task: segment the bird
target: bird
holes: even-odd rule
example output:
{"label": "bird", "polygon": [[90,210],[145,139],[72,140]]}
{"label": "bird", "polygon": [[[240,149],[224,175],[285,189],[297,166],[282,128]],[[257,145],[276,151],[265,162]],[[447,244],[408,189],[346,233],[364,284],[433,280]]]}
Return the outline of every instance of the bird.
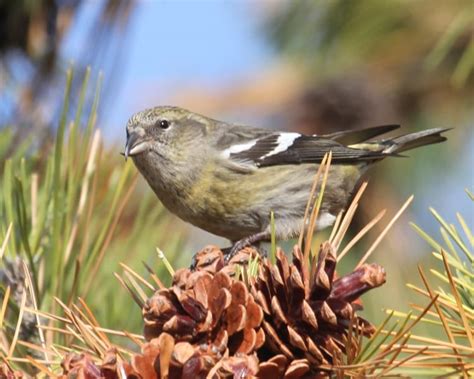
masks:
{"label": "bird", "polygon": [[125,160],[130,157],[157,197],[168,210],[183,220],[211,233],[228,239],[232,242],[229,257],[247,246],[270,240],[272,229],[270,214],[274,215],[273,230],[277,239],[285,240],[297,237],[304,226],[304,216],[316,172],[325,154],[331,152],[332,158],[322,202],[316,224],[318,231],[331,226],[339,213],[343,212],[367,169],[373,164],[387,157],[397,157],[404,151],[445,141],[446,128],[434,128],[384,139],[374,139],[401,126],[391,124],[321,135],[303,135],[295,132],[277,131],[220,121],[174,106],[158,106],[135,113],[130,118],[126,126]]}

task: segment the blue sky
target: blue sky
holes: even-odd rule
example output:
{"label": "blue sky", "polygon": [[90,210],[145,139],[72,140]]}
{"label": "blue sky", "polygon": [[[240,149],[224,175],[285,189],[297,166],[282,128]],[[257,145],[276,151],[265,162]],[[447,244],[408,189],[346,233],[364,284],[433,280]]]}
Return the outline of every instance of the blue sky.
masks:
{"label": "blue sky", "polygon": [[[189,85],[218,86],[237,81],[252,73],[263,70],[274,57],[273,53],[262,32],[262,20],[258,13],[262,4],[246,1],[149,1],[137,1],[125,40],[119,41],[121,49],[127,49],[121,55],[121,81],[111,103],[113,111],[102,109],[101,125],[112,135],[116,135],[133,112],[155,105],[157,99],[163,104],[167,103],[167,96],[181,87]],[[91,1],[85,3],[68,39],[63,55],[73,59],[81,50],[80,45],[88,42],[83,35],[91,16],[97,8],[97,2]],[[154,94],[152,99],[144,96],[144,90]],[[105,81],[112,79],[105,73]]]}

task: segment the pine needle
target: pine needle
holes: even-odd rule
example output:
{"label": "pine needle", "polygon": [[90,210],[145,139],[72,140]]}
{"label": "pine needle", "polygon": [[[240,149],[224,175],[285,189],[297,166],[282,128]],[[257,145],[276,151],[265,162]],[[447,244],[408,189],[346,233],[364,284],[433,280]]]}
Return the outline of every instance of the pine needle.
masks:
{"label": "pine needle", "polygon": [[427,347],[423,347],[418,351],[408,356],[402,360],[388,367],[380,373],[380,376],[383,377],[387,372],[391,371],[400,366],[419,355],[426,351],[429,348]]}
{"label": "pine needle", "polygon": [[143,343],[141,340],[142,339],[143,341],[144,337],[140,335],[133,334],[127,331],[123,331],[123,334],[136,344],[136,345],[140,347],[140,349],[142,348],[144,344]]}
{"label": "pine needle", "polygon": [[[441,309],[438,303],[435,301],[434,305],[440,320],[447,335],[450,342],[455,343],[456,342],[454,338],[453,334],[444,314]],[[420,265],[418,265],[418,269],[420,276],[431,299],[433,299],[435,295],[434,294]],[[455,348],[453,348],[453,351],[456,356],[459,356],[459,351]],[[458,362],[462,363],[462,360],[459,358],[457,358]],[[468,377],[466,373],[463,373],[464,377]]]}
{"label": "pine needle", "polygon": [[[18,318],[17,323],[12,341],[10,345],[10,346],[7,357],[11,358],[15,349],[19,334],[20,331],[22,326],[23,316],[25,309],[26,302],[27,298],[27,294],[25,289],[22,293],[22,297],[21,299]],[[25,285],[26,287],[26,282]]]}
{"label": "pine needle", "polygon": [[465,191],[471,200],[474,201],[474,193],[470,191],[468,191],[470,190],[466,188]]}
{"label": "pine needle", "polygon": [[[80,297],[79,296],[78,300],[84,309],[87,314],[87,320],[91,323],[89,324],[93,327],[97,334],[99,334],[106,344],[111,345],[111,343],[107,336],[101,329],[98,322],[93,313],[82,298]],[[81,310],[77,307],[78,311],[80,311]]]}
{"label": "pine needle", "polygon": [[174,276],[175,272],[172,266],[166,257],[164,253],[161,249],[157,247],[156,249],[157,255],[158,253],[158,258],[162,261],[165,266],[167,270],[171,276],[172,277]]}
{"label": "pine needle", "polygon": [[274,213],[272,210],[270,214],[271,235],[271,253],[270,258],[273,265],[276,261],[276,239],[275,220]]}
{"label": "pine needle", "polygon": [[[437,292],[438,297],[437,301],[448,309],[453,310],[451,311],[457,312],[458,310],[457,305],[452,303],[452,299],[448,298],[447,295],[440,292]],[[429,297],[429,294],[425,291],[413,285],[407,283],[407,287],[424,296]],[[464,310],[469,312],[469,310],[466,306],[462,305]],[[473,317],[468,314],[465,316],[473,320]]]}
{"label": "pine needle", "polygon": [[360,266],[366,262],[366,261],[377,247],[382,240],[394,224],[413,200],[415,196],[411,195],[407,200],[380,234],[366,253],[362,258],[357,265],[355,269],[359,268]]}
{"label": "pine needle", "polygon": [[461,250],[465,255],[471,264],[474,263],[474,258],[458,235],[457,235],[456,231],[452,229],[443,218],[439,215],[435,209],[431,208],[430,207],[430,211],[442,226],[449,234],[456,243],[460,248]]}
{"label": "pine needle", "polygon": [[4,297],[2,303],[2,305],[0,313],[0,330],[3,330],[3,323],[5,319],[4,317],[5,317],[6,310],[8,306],[8,302],[10,297],[11,290],[10,286],[7,286]]}
{"label": "pine needle", "polygon": [[103,357],[105,353],[109,348],[105,342],[95,333],[92,325],[84,323],[81,319],[71,312],[71,318],[76,328],[88,346],[92,348],[100,357]]}
{"label": "pine needle", "polygon": [[[131,335],[136,339],[143,339],[145,338],[141,335],[137,334],[133,334],[129,332],[110,329],[102,327],[95,327],[95,330],[100,331],[106,333],[110,335],[122,337],[128,337]],[[49,330],[54,332],[71,335],[72,334],[70,330],[54,327],[44,325],[40,327],[45,330]],[[73,322],[69,322],[70,325]]]}
{"label": "pine needle", "polygon": [[[159,289],[164,289],[165,287],[161,280],[158,277],[153,270],[146,262],[142,261],[143,266],[144,265],[150,276],[157,285]],[[153,290],[156,290],[156,288],[153,288]]]}
{"label": "pine needle", "polygon": [[54,300],[58,303],[72,323],[77,330],[77,332],[72,329],[69,325],[65,327],[72,332],[76,338],[85,344],[93,349],[95,353],[101,357],[103,356],[105,351],[107,348],[106,344],[92,332],[90,324],[86,324],[75,314],[73,310],[68,307],[59,299],[55,297]]}
{"label": "pine needle", "polygon": [[96,159],[100,144],[101,137],[100,134],[100,130],[96,130],[94,134],[92,139],[92,143],[87,160],[87,164],[83,180],[82,181],[81,189],[78,206],[71,231],[71,233],[66,246],[67,246],[64,255],[64,262],[68,262],[73,246],[74,242],[76,239],[77,234],[80,220],[85,208],[88,196],[90,180],[95,169],[96,163]]}
{"label": "pine needle", "polygon": [[129,272],[125,271],[124,274],[130,283],[133,287],[135,291],[135,293],[139,295],[141,299],[143,304],[145,304],[148,298],[148,297],[132,275]]}
{"label": "pine needle", "polygon": [[13,224],[11,221],[8,227],[6,234],[2,244],[0,248],[0,259],[2,259],[6,250],[7,245],[10,237],[13,225]]}
{"label": "pine needle", "polygon": [[[22,259],[22,264],[25,277],[25,283],[27,284],[26,288],[28,289],[31,301],[32,301],[34,309],[38,311],[38,305],[33,284],[29,270],[27,264]],[[45,360],[48,361],[49,359],[47,352],[46,346],[46,342],[44,336],[43,331],[39,326],[38,329],[38,334],[42,348],[44,349],[45,355]],[[35,313],[35,317],[37,326],[41,325],[41,321],[37,313]]]}
{"label": "pine needle", "polygon": [[[116,228],[119,220],[129,199],[133,192],[136,186],[138,180],[138,176],[135,177],[125,194],[119,203],[114,215],[113,219],[109,228],[105,239],[99,252],[97,257],[94,262],[94,264],[90,271],[90,276],[95,277],[99,269]],[[82,295],[85,297],[88,292],[93,281],[88,281]]]}
{"label": "pine needle", "polygon": [[472,247],[474,248],[474,236],[472,233],[465,220],[460,213],[456,213],[456,216],[464,232]]}
{"label": "pine needle", "polygon": [[335,222],[331,231],[331,234],[328,240],[332,243],[332,242],[336,235],[342,220],[344,212],[340,211],[342,212],[339,212],[336,218]]}
{"label": "pine needle", "polygon": [[474,347],[474,339],[472,333],[471,327],[467,319],[462,302],[460,298],[459,293],[453,279],[452,273],[446,257],[446,254],[442,248],[441,253],[443,257],[443,262],[449,281],[451,288],[452,293],[454,297],[458,308],[457,310],[460,315],[470,344],[473,349]]}
{"label": "pine needle", "polygon": [[358,207],[359,201],[367,187],[368,183],[364,181],[359,188],[345,214],[338,231],[332,242],[336,249],[338,250],[347,231],[350,225],[354,215]]}
{"label": "pine needle", "polygon": [[305,234],[306,226],[309,222],[310,210],[313,204],[316,189],[319,182],[319,178],[322,172],[324,166],[328,158],[328,154],[325,154],[321,162],[315,175],[309,197],[306,206],[300,233],[299,235],[298,244],[299,248],[302,249],[303,238]]}
{"label": "pine needle", "polygon": [[[395,344],[391,349],[387,351],[387,355],[392,354],[393,352],[393,356],[387,361],[388,367],[379,374],[382,378],[385,374],[391,370],[390,366],[396,359],[402,351],[406,345],[406,344],[410,338],[411,335],[412,334],[408,333],[404,335],[404,337],[401,342],[396,348]],[[392,349],[395,348],[394,350]]]}
{"label": "pine needle", "polygon": [[[35,350],[39,352],[44,353],[45,355],[54,353],[52,351],[52,350],[47,349],[30,342],[21,340],[18,340],[17,343],[19,345],[27,347],[28,349]],[[45,359],[44,362],[48,362],[50,361]],[[62,355],[57,358],[62,359]]]}
{"label": "pine needle", "polygon": [[[360,362],[364,355],[370,348],[385,326],[393,316],[394,312],[392,311],[384,320],[378,327],[374,333],[370,338],[362,349],[359,353],[358,357],[355,359],[354,363]],[[375,352],[378,347],[374,350]],[[393,326],[396,327],[396,324]]]}
{"label": "pine needle", "polygon": [[421,228],[419,226],[412,222],[408,223],[435,251],[440,251],[441,247],[432,237]]}
{"label": "pine needle", "polygon": [[[328,154],[328,156],[326,164],[321,164],[322,170],[324,170],[324,173],[316,204],[313,206],[309,222],[309,226],[306,235],[305,247],[304,252],[304,256],[305,262],[308,262],[310,254],[311,246],[317,220],[322,202],[325,188],[331,163],[332,158],[332,154],[331,150]],[[318,172],[319,175],[319,169]]]}
{"label": "pine needle", "polygon": [[[28,362],[41,371],[41,373],[45,374],[48,377],[52,378],[57,376],[43,364],[37,360],[34,359],[29,356],[26,357],[26,358]],[[51,364],[51,362],[47,361],[46,360],[47,364]]]}
{"label": "pine needle", "polygon": [[146,287],[153,291],[155,290],[154,286],[147,281],[140,275],[124,263],[120,262],[120,266],[126,271],[139,281]]}
{"label": "pine needle", "polygon": [[338,262],[352,249],[354,245],[366,235],[383,217],[387,211],[384,209],[378,213],[373,219],[362,228],[359,232],[345,247],[342,252],[338,255],[337,260]]}
{"label": "pine needle", "polygon": [[400,330],[386,347],[385,352],[390,350],[393,345],[399,341],[403,336],[411,330],[412,330],[415,325],[422,319],[431,307],[438,298],[438,296],[435,296],[425,308],[423,312],[418,315],[416,319],[409,324],[408,323],[409,317],[407,317],[406,322],[401,328]]}
{"label": "pine needle", "polygon": [[38,218],[38,180],[39,178],[37,173],[33,173],[31,176],[31,227],[33,231],[36,229],[37,222]]}
{"label": "pine needle", "polygon": [[133,299],[140,308],[143,308],[144,304],[141,299],[126,282],[122,279],[120,275],[116,273],[114,273],[114,276],[118,279],[120,283],[131,295]]}
{"label": "pine needle", "polygon": [[43,330],[66,335],[72,335],[72,334],[69,330],[62,328],[52,326],[48,325],[37,326]]}

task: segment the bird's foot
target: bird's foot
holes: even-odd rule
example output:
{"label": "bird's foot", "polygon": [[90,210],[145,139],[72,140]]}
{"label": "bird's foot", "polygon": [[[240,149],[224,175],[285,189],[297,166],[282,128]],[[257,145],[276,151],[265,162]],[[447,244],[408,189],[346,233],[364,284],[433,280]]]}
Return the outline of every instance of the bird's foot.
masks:
{"label": "bird's foot", "polygon": [[[251,246],[257,242],[264,241],[269,239],[269,234],[266,232],[262,232],[247,237],[236,242],[235,242],[233,246],[228,249],[223,250],[225,256],[224,259],[226,264],[239,252],[245,248]],[[261,253],[257,248],[257,252],[258,250],[260,255]]]}
{"label": "bird's foot", "polygon": [[[197,252],[193,255],[189,269],[194,272],[199,267],[209,266],[213,264],[217,264],[218,260],[224,255],[224,264],[228,264],[230,260],[246,247],[252,246],[262,241],[268,241],[270,237],[268,232],[262,232],[247,237],[236,242],[231,247],[220,249],[215,246],[209,246],[202,250]],[[256,248],[261,257],[266,257],[266,251],[258,248]]]}
{"label": "bird's foot", "polygon": [[248,242],[247,239],[237,241],[233,246],[223,250],[224,256],[224,260],[225,264],[228,264],[231,259],[240,251],[247,247],[251,246],[251,243]]}

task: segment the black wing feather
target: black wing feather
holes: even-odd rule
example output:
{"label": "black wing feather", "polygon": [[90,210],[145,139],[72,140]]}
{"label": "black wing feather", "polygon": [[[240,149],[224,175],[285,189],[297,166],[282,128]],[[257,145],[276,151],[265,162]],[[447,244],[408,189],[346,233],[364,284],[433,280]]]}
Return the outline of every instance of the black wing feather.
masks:
{"label": "black wing feather", "polygon": [[338,142],[333,140],[315,136],[300,136],[294,139],[290,146],[283,151],[277,153],[273,153],[278,144],[278,140],[281,133],[275,133],[258,139],[254,146],[241,152],[230,154],[230,158],[236,162],[247,163],[251,163],[259,167],[279,165],[310,163],[320,163],[326,153],[332,152],[332,161],[335,163],[342,163],[372,160],[383,158],[384,154],[376,152],[350,148],[343,145]]}
{"label": "black wing feather", "polygon": [[344,131],[338,132],[333,133],[322,136],[322,137],[334,140],[346,146],[364,142],[375,137],[392,131],[400,128],[400,125],[394,124],[390,124],[388,125],[384,125],[355,130]]}

